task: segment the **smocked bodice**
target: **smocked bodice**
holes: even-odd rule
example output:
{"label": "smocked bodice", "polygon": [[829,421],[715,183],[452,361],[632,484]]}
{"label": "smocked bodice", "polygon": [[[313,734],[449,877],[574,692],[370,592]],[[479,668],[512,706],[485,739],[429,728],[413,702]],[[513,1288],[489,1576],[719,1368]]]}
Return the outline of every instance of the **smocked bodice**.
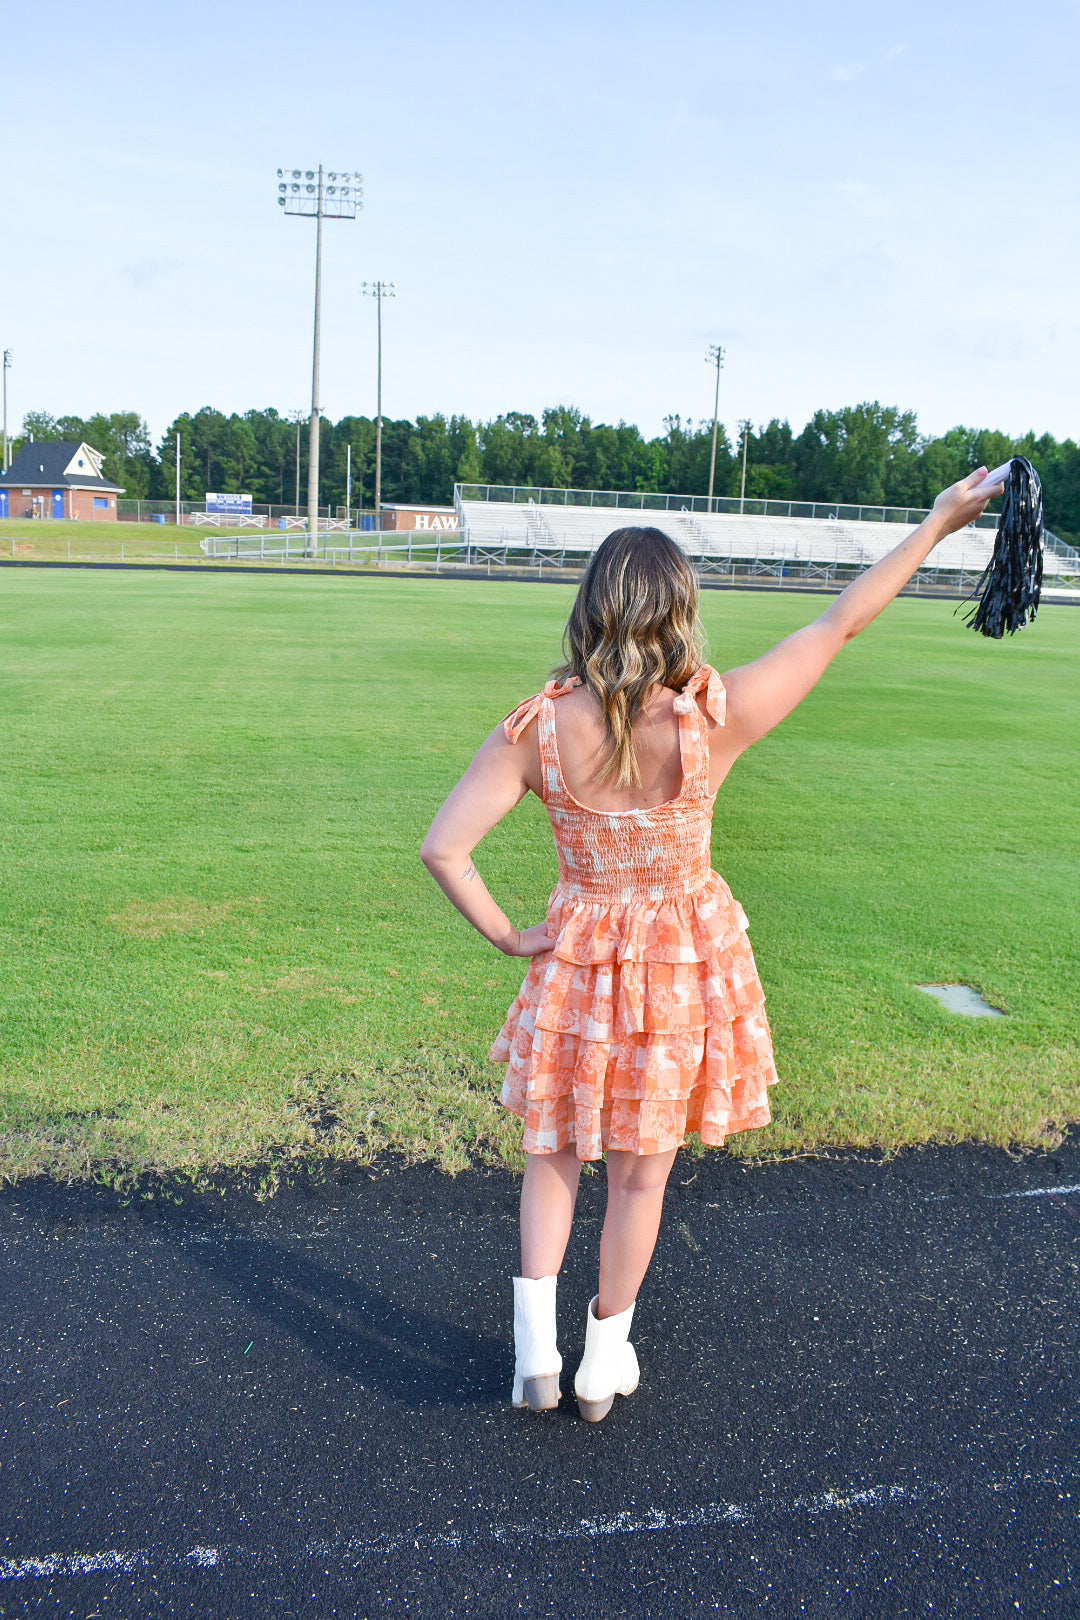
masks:
{"label": "smocked bodice", "polygon": [[715,670],[703,665],[675,699],[673,706],[679,717],[679,740],[683,780],[676,798],[648,809],[609,811],[583,806],[570,792],[563,775],[555,728],[554,703],[580,683],[576,678],[559,685],[549,681],[544,692],[520,705],[504,722],[507,737],[514,742],[536,717],[544,799],[559,859],[559,888],[569,897],[626,905],[635,901],[660,902],[693,892],[709,878],[713,796],[709,791],[709,755],[707,722],[695,698],[704,689],[708,715],[723,724],[725,691]]}

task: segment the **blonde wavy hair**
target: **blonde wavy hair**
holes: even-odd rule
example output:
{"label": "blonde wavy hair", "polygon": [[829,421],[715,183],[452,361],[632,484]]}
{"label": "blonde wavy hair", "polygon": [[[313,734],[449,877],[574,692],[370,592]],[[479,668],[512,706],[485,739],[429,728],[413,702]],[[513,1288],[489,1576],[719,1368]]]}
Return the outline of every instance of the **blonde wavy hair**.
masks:
{"label": "blonde wavy hair", "polygon": [[642,713],[647,693],[656,684],[679,690],[703,663],[696,575],[680,547],[659,528],[627,527],[611,532],[594,553],[575,600],[563,638],[564,664],[552,673],[562,680],[576,675],[596,697],[602,712],[606,735],[597,781],[621,787],[640,784],[641,778],[631,730]]}

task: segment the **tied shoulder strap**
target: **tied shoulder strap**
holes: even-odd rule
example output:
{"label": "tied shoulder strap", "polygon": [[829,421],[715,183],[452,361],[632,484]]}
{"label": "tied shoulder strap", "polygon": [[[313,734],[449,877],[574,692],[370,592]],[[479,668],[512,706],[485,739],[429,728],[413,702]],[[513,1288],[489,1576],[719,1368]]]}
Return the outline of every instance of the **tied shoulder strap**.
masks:
{"label": "tied shoulder strap", "polygon": [[703,664],[680,691],[673,704],[674,711],[681,716],[691,714],[697,707],[695,700],[698,693],[705,689],[705,706],[708,714],[717,724],[724,726],[726,717],[726,690],[719,675],[711,666]]}
{"label": "tied shoulder strap", "polygon": [[541,693],[527,699],[517,706],[503,721],[504,734],[509,742],[516,743],[528,726],[539,714],[545,698],[554,699],[564,695],[581,684],[579,677],[571,677],[561,684],[549,679]]}
{"label": "tied shoulder strap", "polygon": [[726,718],[726,691],[719,675],[709,665],[702,665],[676,696],[672,706],[679,719],[680,751],[683,759],[684,785],[707,795],[710,765],[707,722],[698,705],[697,695],[704,690],[706,714],[716,723],[723,726]]}

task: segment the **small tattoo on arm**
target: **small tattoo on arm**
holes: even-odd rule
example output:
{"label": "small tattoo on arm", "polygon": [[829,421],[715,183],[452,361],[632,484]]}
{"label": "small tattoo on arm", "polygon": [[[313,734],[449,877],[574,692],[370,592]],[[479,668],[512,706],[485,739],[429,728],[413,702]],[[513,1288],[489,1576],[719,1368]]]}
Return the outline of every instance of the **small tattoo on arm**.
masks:
{"label": "small tattoo on arm", "polygon": [[477,870],[474,864],[470,862],[462,874],[463,880],[470,882],[478,876]]}

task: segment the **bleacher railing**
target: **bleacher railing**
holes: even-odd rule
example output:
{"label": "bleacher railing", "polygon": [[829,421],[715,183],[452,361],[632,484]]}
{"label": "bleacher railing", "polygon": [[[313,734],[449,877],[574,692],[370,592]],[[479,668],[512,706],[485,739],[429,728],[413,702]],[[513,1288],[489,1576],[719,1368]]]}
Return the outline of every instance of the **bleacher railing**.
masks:
{"label": "bleacher railing", "polygon": [[[634,491],[603,491],[553,487],[482,484],[456,484],[454,494],[455,507],[462,501],[494,502],[541,506],[599,507],[646,511],[795,518],[839,522],[879,522],[918,525],[929,510],[844,503],[728,497],[681,494],[669,494]],[[987,512],[975,525],[996,527],[996,515]]]}

